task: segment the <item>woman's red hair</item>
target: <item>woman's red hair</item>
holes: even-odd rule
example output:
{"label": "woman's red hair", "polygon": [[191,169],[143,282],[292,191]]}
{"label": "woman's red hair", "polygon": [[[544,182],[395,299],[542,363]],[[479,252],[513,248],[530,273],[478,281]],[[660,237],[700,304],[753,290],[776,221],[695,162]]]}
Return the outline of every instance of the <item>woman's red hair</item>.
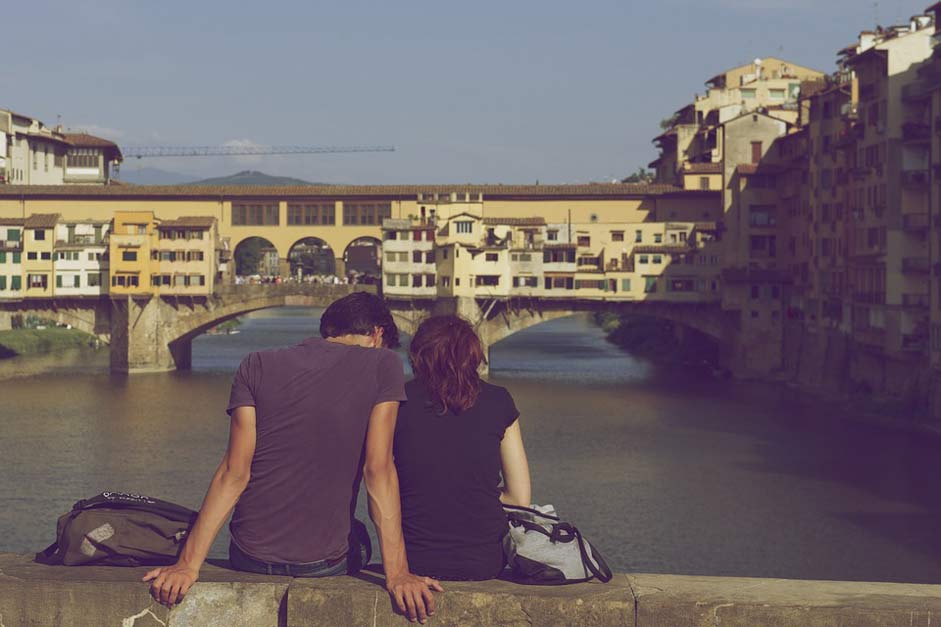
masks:
{"label": "woman's red hair", "polygon": [[411,342],[409,356],[414,374],[426,387],[439,414],[450,412],[457,414],[473,406],[480,392],[479,366],[483,360],[483,348],[479,338],[470,323],[457,315],[443,315],[429,318],[420,325]]}

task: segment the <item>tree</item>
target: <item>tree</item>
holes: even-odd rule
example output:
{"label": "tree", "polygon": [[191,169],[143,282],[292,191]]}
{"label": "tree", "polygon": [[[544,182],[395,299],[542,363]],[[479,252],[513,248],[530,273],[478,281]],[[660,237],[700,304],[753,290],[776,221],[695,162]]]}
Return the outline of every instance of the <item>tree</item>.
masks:
{"label": "tree", "polygon": [[240,276],[246,276],[258,273],[258,268],[263,256],[262,249],[272,245],[264,239],[259,237],[252,237],[239,244],[236,249],[234,255],[236,266],[236,274]]}
{"label": "tree", "polygon": [[622,183],[652,183],[655,177],[653,173],[643,167],[638,167],[637,171],[622,179]]}

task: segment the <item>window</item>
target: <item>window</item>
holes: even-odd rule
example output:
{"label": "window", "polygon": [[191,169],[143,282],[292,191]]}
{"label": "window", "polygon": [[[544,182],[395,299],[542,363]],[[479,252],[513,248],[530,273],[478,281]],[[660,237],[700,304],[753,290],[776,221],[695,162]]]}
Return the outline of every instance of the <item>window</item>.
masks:
{"label": "window", "polygon": [[750,99],[755,98],[756,94],[756,90],[753,88],[745,88],[741,90],[741,94],[742,98],[746,99]]}
{"label": "window", "polygon": [[757,164],[760,162],[762,155],[762,142],[758,141],[752,141],[751,144],[751,164]]}
{"label": "window", "polygon": [[699,190],[709,190],[710,188],[709,177],[699,177]]}
{"label": "window", "polygon": [[[287,208],[287,225],[334,225],[336,212],[334,202],[327,203],[288,203]],[[388,239],[394,239],[394,231],[391,233],[393,237]]]}
{"label": "window", "polygon": [[657,293],[657,277],[649,276],[644,277],[645,281],[644,292],[647,293]]}
{"label": "window", "polygon": [[621,280],[621,290],[624,292],[629,292],[631,289],[631,279],[627,278],[625,278]]}
{"label": "window", "polygon": [[6,252],[1,250],[0,251],[0,264],[6,263]]}
{"label": "window", "polygon": [[750,226],[759,228],[776,226],[776,207],[773,205],[751,205],[749,208],[749,222]]}
{"label": "window", "polygon": [[443,260],[447,260],[448,258],[448,249],[446,248],[442,248],[444,249],[441,249],[442,254],[442,258]]}
{"label": "window", "polygon": [[624,242],[624,231],[611,231],[611,242]]}
{"label": "window", "polygon": [[22,278],[19,276],[11,276],[11,291],[18,291],[22,289],[22,284],[21,286]]}
{"label": "window", "polygon": [[473,222],[469,221],[457,221],[456,224],[456,232],[459,234],[468,234],[472,233]]}
{"label": "window", "polygon": [[130,250],[122,251],[122,261],[137,261],[138,259],[137,251]]}
{"label": "window", "polygon": [[770,99],[783,100],[785,97],[785,91],[782,87],[781,89],[768,89]]}
{"label": "window", "polygon": [[7,229],[7,235],[6,239],[11,242],[19,242],[21,233],[19,229]]}
{"label": "window", "polygon": [[642,241],[642,231],[640,230],[636,230],[635,233],[635,243],[641,243]]}
{"label": "window", "polygon": [[7,288],[6,284],[7,278],[6,276],[0,275],[0,291],[5,291]]}
{"label": "window", "polygon": [[590,247],[590,236],[581,235],[577,237],[577,245],[580,247]]}
{"label": "window", "polygon": [[475,277],[475,286],[499,286],[500,275],[479,275]]}
{"label": "window", "polygon": [[34,240],[38,241],[42,241],[46,239],[46,231],[43,229],[34,229]]}
{"label": "window", "polygon": [[647,255],[640,255],[638,261],[639,264],[645,264],[649,263],[649,256]]}
{"label": "window", "polygon": [[415,263],[423,263],[423,255],[422,251],[413,251],[412,254],[412,262]]}
{"label": "window", "polygon": [[403,251],[398,253],[398,261],[407,263],[409,259],[408,254],[408,253]]}
{"label": "window", "polygon": [[27,260],[37,260],[39,255],[35,252],[28,252],[27,255]]}
{"label": "window", "polygon": [[653,255],[652,260],[653,264],[661,264],[662,262],[662,256],[660,255]]}
{"label": "window", "polygon": [[776,236],[750,236],[750,256],[753,258],[772,258],[776,257]]}
{"label": "window", "polygon": [[51,252],[40,252],[40,260],[51,260],[52,256]]}
{"label": "window", "polygon": [[759,312],[756,310],[751,310],[750,315],[751,318],[754,319],[758,319],[759,317]]}
{"label": "window", "polygon": [[12,262],[13,264],[17,264],[21,263],[21,253],[19,252],[13,252],[12,255]]}
{"label": "window", "polygon": [[88,148],[74,148],[67,151],[68,165],[69,168],[99,168],[99,151]]}
{"label": "window", "polygon": [[391,218],[391,203],[345,203],[343,207],[344,220],[343,225],[381,225],[383,220]]}
{"label": "window", "polygon": [[449,276],[443,276],[442,279],[442,286],[445,287],[450,287],[451,285],[451,277]]}
{"label": "window", "polygon": [[425,287],[435,287],[436,283],[436,275],[432,274],[426,274],[425,277]]}
{"label": "window", "polygon": [[432,264],[435,262],[434,251],[427,251],[425,254],[425,263]]}
{"label": "window", "polygon": [[558,231],[556,230],[551,230],[547,231],[547,237],[548,241],[557,241],[558,239]]}
{"label": "window", "polygon": [[760,296],[760,286],[756,285],[752,285],[750,288],[750,297],[753,299],[758,299]]}
{"label": "window", "polygon": [[27,284],[30,289],[40,289],[44,290],[48,288],[48,275],[44,274],[27,274]]}
{"label": "window", "polygon": [[499,258],[499,254],[497,253],[486,253],[485,256],[485,260],[488,262],[497,262]]}
{"label": "window", "polygon": [[654,242],[660,244],[658,243],[662,243],[663,237],[663,235],[659,233],[655,234],[654,235]]}
{"label": "window", "polygon": [[233,203],[232,208],[232,225],[260,225],[275,226],[279,225],[279,207],[277,203]]}
{"label": "window", "polygon": [[87,273],[87,285],[90,287],[99,287],[101,284],[101,273],[93,273]]}

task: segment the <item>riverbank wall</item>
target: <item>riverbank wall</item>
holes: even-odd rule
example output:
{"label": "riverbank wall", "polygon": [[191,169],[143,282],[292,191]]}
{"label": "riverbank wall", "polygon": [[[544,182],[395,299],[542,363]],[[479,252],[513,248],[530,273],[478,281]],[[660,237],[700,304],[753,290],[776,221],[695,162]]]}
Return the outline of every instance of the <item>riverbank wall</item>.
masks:
{"label": "riverbank wall", "polygon": [[99,342],[94,336],[74,329],[55,327],[32,329],[23,328],[8,330],[0,330],[0,358],[47,353],[73,348],[97,346]]}
{"label": "riverbank wall", "polygon": [[[426,624],[439,626],[474,625],[528,626],[534,625],[661,626],[725,626],[810,627],[847,624],[855,627],[922,626],[937,624],[941,610],[941,585],[786,580],[637,574],[617,574],[610,584],[591,583],[566,586],[523,586],[501,581],[444,583],[445,593],[437,595],[438,611]],[[170,610],[153,602],[141,578],[146,568],[61,567],[37,565],[26,555],[0,554],[0,622],[4,627],[47,626],[96,627],[214,627],[283,627],[351,625],[388,626],[409,624],[405,618],[393,612],[380,576],[369,572],[359,576],[307,580],[239,573],[217,566],[204,566],[202,577],[181,604]]]}

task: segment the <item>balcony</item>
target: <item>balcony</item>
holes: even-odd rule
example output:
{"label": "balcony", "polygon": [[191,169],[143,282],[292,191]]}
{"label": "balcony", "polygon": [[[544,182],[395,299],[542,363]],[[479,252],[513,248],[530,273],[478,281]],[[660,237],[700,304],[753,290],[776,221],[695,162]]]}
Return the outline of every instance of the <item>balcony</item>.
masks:
{"label": "balcony", "polygon": [[929,181],[929,173],[927,169],[912,169],[908,170],[904,170],[901,177],[903,185],[914,187],[921,187],[927,185]]}
{"label": "balcony", "polygon": [[909,121],[902,124],[902,129],[903,141],[911,143],[925,143],[930,140],[931,126],[926,123]]}
{"label": "balcony", "polygon": [[929,305],[929,294],[902,294],[902,303],[903,307],[919,309],[926,309]]}
{"label": "balcony", "polygon": [[82,245],[93,246],[91,245],[99,246],[104,244],[104,238],[100,236],[96,236],[93,234],[75,234],[68,238],[66,243],[69,245]]}
{"label": "balcony", "polygon": [[926,350],[928,344],[926,335],[922,333],[901,334],[901,349],[904,351],[912,351],[916,352]]}
{"label": "balcony", "polygon": [[908,274],[928,274],[930,269],[929,259],[922,257],[907,257],[902,259],[902,272]]}
{"label": "balcony", "polygon": [[907,213],[902,216],[904,230],[912,232],[919,232],[927,230],[929,226],[929,214],[926,212],[921,212],[917,213]]}
{"label": "balcony", "polygon": [[870,327],[869,328],[855,329],[852,337],[859,343],[875,347],[884,347],[885,341],[885,329]]}

